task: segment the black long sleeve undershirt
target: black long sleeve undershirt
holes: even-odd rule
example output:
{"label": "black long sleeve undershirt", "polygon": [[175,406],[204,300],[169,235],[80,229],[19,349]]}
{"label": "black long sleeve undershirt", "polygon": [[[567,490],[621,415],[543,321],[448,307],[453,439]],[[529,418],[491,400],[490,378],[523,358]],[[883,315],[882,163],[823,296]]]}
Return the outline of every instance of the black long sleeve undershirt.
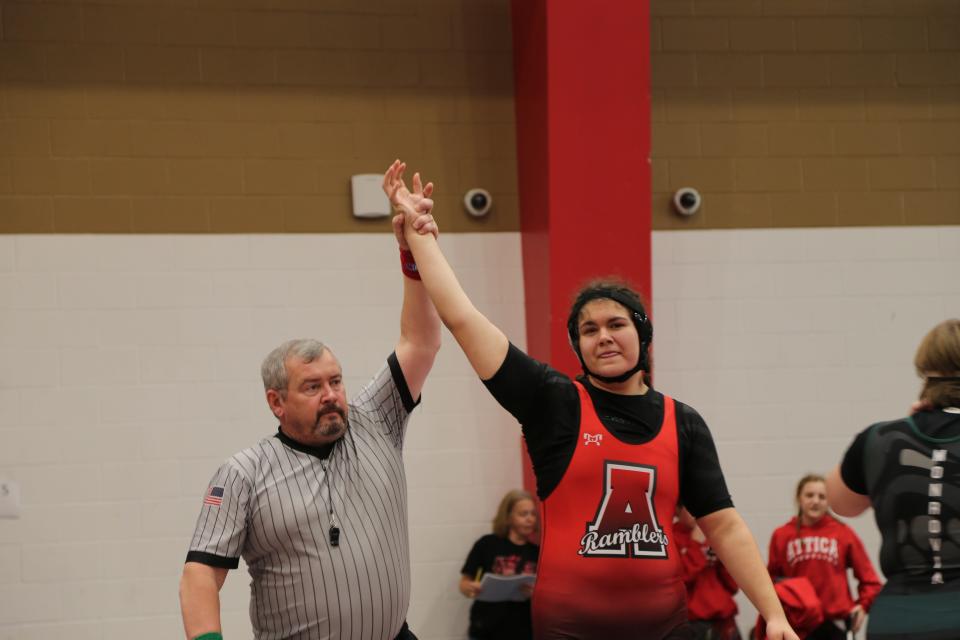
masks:
{"label": "black long sleeve undershirt", "polygon": [[[511,344],[504,362],[494,376],[483,382],[496,400],[520,422],[535,471],[538,496],[544,500],[557,487],[572,458],[579,434],[580,404],[576,387],[569,377],[530,357]],[[702,517],[717,510],[733,506],[724,478],[713,439],[702,417],[692,408],[677,400],[676,411],[678,432],[680,493],[681,501],[695,517]],[[629,444],[642,444],[657,436],[663,419],[664,402],[662,394],[652,389],[642,396],[627,396],[604,391],[581,379],[589,393],[601,422],[617,438]]]}

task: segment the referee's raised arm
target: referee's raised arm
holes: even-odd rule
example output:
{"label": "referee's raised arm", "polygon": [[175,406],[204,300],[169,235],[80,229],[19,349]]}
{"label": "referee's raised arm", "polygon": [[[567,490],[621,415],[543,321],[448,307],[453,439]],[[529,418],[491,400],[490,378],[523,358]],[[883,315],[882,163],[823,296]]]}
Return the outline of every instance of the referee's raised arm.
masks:
{"label": "referee's raised arm", "polygon": [[[404,217],[399,211],[393,220],[393,228],[400,249],[404,291],[400,322],[400,336],[395,349],[398,361],[412,398],[417,400],[441,344],[441,322],[436,310],[420,278],[415,261],[404,236]],[[421,234],[437,235],[437,227],[430,213],[434,202],[430,198],[433,191],[433,183],[422,184],[419,174],[413,176],[413,191],[406,193],[421,214],[414,224],[414,228]],[[390,197],[391,187],[385,178],[384,189]]]}

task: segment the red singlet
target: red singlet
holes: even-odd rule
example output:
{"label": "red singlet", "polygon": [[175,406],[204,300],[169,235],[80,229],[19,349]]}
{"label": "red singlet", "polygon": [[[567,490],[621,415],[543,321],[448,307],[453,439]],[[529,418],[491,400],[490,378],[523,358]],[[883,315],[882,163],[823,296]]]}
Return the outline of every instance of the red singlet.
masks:
{"label": "red singlet", "polygon": [[543,503],[542,543],[538,576],[532,603],[534,635],[537,640],[571,639],[588,640],[656,640],[686,621],[685,596],[672,524],[679,491],[678,470],[678,446],[674,399],[664,396],[664,418],[657,436],[643,445],[631,445],[620,441],[603,426],[584,387],[576,381],[581,407],[580,434],[573,457],[558,486]]}

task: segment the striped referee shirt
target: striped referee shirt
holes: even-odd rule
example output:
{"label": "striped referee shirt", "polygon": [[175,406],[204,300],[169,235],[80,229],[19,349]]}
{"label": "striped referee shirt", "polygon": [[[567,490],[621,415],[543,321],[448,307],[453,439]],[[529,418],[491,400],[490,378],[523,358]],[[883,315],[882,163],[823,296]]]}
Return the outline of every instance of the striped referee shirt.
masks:
{"label": "striped referee shirt", "polygon": [[[205,495],[187,559],[216,567],[236,569],[242,555],[252,576],[250,614],[257,640],[300,639],[391,640],[398,635],[407,614],[410,596],[410,574],[406,485],[401,453],[409,413],[415,408],[395,354],[391,354],[386,364],[349,404],[349,427],[342,439],[319,449],[297,443],[280,432],[231,457],[216,472]],[[339,545],[331,545],[330,526],[340,528]]]}

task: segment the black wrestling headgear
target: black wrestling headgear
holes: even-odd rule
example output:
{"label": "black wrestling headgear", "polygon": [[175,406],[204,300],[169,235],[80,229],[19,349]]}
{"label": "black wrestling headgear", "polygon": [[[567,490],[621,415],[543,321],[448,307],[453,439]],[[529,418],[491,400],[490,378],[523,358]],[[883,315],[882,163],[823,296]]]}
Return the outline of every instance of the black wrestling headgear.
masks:
{"label": "black wrestling headgear", "polygon": [[[614,283],[599,283],[585,287],[577,296],[571,308],[567,323],[568,339],[581,364],[584,373],[604,382],[611,383],[624,382],[640,370],[649,371],[649,346],[652,340],[653,329],[639,296],[628,287]],[[609,299],[619,303],[630,311],[640,340],[640,352],[637,364],[627,371],[617,376],[604,376],[596,374],[587,368],[579,347],[579,314],[586,303],[598,299]]]}

